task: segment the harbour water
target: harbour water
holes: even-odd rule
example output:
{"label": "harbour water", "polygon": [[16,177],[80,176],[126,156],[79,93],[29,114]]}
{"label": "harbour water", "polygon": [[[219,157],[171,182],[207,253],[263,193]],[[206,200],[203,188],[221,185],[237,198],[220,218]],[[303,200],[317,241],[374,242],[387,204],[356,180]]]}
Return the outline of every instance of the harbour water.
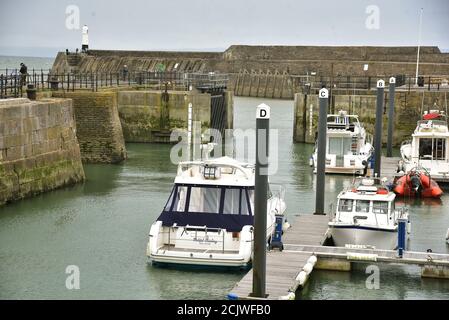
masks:
{"label": "harbour water", "polygon": [[[148,264],[145,252],[150,225],[156,219],[167,199],[177,167],[169,162],[170,146],[158,144],[127,144],[129,159],[120,165],[85,165],[87,180],[84,184],[58,190],[0,207],[0,299],[223,299],[243,274],[239,272],[205,271],[156,268]],[[351,273],[343,272],[315,271],[299,299],[449,299],[449,280],[421,279],[417,267],[380,265],[380,289],[367,290],[365,283],[367,276],[362,265]],[[286,188],[287,218],[299,213],[310,214],[314,208],[314,177],[308,164],[314,146],[292,143],[293,101],[265,100],[272,108],[271,128],[278,129],[278,173],[271,178],[271,182],[283,184]],[[449,192],[442,197],[441,202],[415,200],[410,203],[412,226],[410,249],[424,251],[430,248],[435,252],[449,253],[444,237],[449,224]],[[235,97],[235,128],[255,128],[255,107],[263,100]],[[350,184],[350,177],[326,176],[326,208],[333,201],[340,190]],[[80,270],[80,290],[68,290],[65,285],[68,265],[77,265]]]}

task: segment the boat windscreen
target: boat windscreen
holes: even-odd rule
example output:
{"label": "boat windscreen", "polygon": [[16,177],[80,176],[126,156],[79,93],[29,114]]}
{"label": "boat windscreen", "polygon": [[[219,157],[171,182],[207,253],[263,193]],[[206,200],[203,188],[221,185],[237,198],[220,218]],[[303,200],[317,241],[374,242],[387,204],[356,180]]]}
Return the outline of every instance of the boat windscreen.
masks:
{"label": "boat windscreen", "polygon": [[164,226],[171,226],[175,223],[180,226],[187,225],[206,226],[212,228],[223,228],[229,231],[239,231],[244,225],[253,224],[252,206],[254,189],[246,187],[215,186],[203,185],[175,185],[165,207],[158,220],[162,221]]}

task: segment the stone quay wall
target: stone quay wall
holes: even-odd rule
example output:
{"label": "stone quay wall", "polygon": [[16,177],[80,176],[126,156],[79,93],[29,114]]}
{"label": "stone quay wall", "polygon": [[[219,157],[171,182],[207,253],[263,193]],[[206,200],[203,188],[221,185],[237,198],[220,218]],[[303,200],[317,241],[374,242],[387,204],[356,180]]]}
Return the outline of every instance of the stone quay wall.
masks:
{"label": "stone quay wall", "polygon": [[[443,92],[413,91],[395,91],[395,103],[393,141],[393,145],[397,147],[404,141],[410,139],[413,132],[416,126],[417,121],[421,119],[423,111],[434,108],[435,103],[439,110],[445,110],[449,98],[449,94]],[[294,109],[294,134],[293,138],[295,142],[315,143],[318,121],[319,107],[318,94],[295,94]],[[376,90],[357,95],[333,95],[333,106],[329,105],[329,113],[336,113],[340,110],[344,110],[351,114],[357,114],[361,123],[364,125],[368,133],[374,134],[376,107]],[[386,145],[388,126],[388,107],[389,101],[388,94],[388,90],[385,90],[384,100],[383,125],[383,132],[382,142]]]}
{"label": "stone quay wall", "polygon": [[80,146],[82,161],[86,163],[118,163],[126,159],[126,151],[120,119],[119,118],[117,100],[117,92],[93,92],[87,91],[64,92],[62,91],[54,91],[52,96],[72,99],[77,126],[77,135]]}
{"label": "stone quay wall", "polygon": [[76,128],[72,101],[67,99],[45,99],[38,101],[31,101],[24,98],[0,100],[0,205],[61,187],[74,184],[84,180],[85,176],[81,161],[80,151],[76,133]]}
{"label": "stone quay wall", "polygon": [[194,121],[201,121],[202,127],[208,127],[210,122],[210,115],[211,95],[203,93],[196,93],[181,91],[169,91],[165,96],[161,91],[145,90],[137,91],[118,91],[118,108],[124,136],[125,142],[157,142],[166,143],[170,142],[170,135],[173,130],[178,129],[187,129],[188,113],[188,104],[192,103]]}

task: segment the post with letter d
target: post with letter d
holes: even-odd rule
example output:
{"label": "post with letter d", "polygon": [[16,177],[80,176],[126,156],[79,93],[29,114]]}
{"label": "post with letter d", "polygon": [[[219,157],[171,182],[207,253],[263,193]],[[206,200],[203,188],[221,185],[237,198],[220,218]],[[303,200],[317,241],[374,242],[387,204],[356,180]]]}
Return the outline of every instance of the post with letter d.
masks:
{"label": "post with letter d", "polygon": [[261,104],[257,107],[256,116],[256,156],[255,179],[254,219],[254,244],[253,267],[253,285],[252,296],[261,298],[265,298],[266,282],[266,257],[267,237],[266,233],[267,227],[267,204],[268,182],[268,167],[269,145],[269,129],[270,109],[269,105]]}
{"label": "post with letter d", "polygon": [[319,108],[318,131],[317,154],[316,195],[315,211],[314,214],[324,215],[325,185],[325,174],[326,152],[327,119],[328,107],[329,93],[327,89],[323,88],[319,91]]}

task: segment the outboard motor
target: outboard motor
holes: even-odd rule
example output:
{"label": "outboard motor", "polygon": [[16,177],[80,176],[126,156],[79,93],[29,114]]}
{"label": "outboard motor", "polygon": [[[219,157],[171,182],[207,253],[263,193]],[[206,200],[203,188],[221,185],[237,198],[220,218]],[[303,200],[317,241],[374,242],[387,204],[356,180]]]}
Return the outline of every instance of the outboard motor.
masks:
{"label": "outboard motor", "polygon": [[419,195],[420,197],[423,188],[422,187],[421,181],[419,175],[414,174],[416,175],[411,175],[410,179],[412,188],[415,192],[415,194]]}

